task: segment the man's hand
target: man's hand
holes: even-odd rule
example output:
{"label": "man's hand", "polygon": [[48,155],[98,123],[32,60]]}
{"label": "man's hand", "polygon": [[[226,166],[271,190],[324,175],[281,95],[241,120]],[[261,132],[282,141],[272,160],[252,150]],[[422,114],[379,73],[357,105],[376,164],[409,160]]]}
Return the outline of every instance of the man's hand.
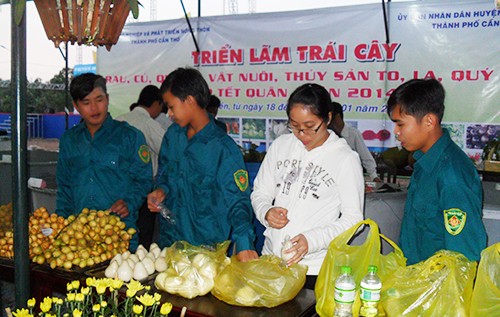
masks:
{"label": "man's hand", "polygon": [[166,197],[165,192],[160,188],[159,188],[147,195],[147,201],[148,207],[151,212],[158,212],[161,210],[158,208],[158,204],[163,202]]}
{"label": "man's hand", "polygon": [[242,250],[244,251],[240,251],[236,256],[237,259],[241,262],[245,262],[259,258],[257,252],[252,250]]}
{"label": "man's hand", "polygon": [[128,207],[124,200],[118,200],[109,208],[110,212],[114,213],[118,215],[122,218],[128,217],[129,213]]}
{"label": "man's hand", "polygon": [[280,229],[284,227],[288,224],[289,220],[287,217],[287,209],[279,207],[274,207],[270,209],[269,209],[266,214],[265,219],[272,228]]}

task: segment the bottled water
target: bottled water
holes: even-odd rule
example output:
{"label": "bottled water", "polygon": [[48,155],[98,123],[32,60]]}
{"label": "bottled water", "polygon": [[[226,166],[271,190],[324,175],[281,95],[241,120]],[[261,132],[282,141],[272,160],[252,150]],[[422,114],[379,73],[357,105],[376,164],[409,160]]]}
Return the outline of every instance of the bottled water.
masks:
{"label": "bottled water", "polygon": [[360,284],[361,288],[360,298],[361,302],[361,306],[359,316],[368,317],[373,317],[378,316],[378,306],[380,299],[380,293],[382,286],[381,281],[377,274],[377,266],[371,264],[368,268],[368,274],[362,279]]}
{"label": "bottled water", "polygon": [[352,317],[352,307],[355,297],[355,292],[356,284],[354,279],[351,273],[351,267],[347,266],[341,266],[341,275],[336,279],[335,284],[335,306],[334,317]]}

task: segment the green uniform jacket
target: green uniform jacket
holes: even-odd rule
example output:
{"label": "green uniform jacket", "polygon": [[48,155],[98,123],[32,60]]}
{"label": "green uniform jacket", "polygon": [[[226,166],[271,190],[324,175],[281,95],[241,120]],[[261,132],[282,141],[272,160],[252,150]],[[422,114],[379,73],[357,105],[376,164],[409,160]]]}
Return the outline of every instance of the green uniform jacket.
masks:
{"label": "green uniform jacket", "polygon": [[[143,133],[124,122],[114,121],[109,114],[101,127],[92,138],[84,122],[65,132],[61,138],[57,168],[57,182],[58,186],[56,214],[66,217],[72,214],[78,214],[85,208],[100,210],[109,209],[116,201],[123,199],[127,204],[129,215],[121,220],[126,223],[127,227],[137,228],[136,223],[139,208],[152,188],[152,168],[149,156],[149,152]],[[134,250],[137,242],[133,240],[130,245],[130,249]]]}
{"label": "green uniform jacket", "polygon": [[416,160],[413,174],[410,181],[400,236],[400,245],[407,259],[408,266],[427,259],[439,250],[444,249],[460,252],[470,260],[476,261],[480,260],[480,253],[486,246],[486,234],[482,219],[482,187],[477,171],[472,162],[468,157],[451,139],[447,130],[443,129],[443,135],[425,154],[420,151],[413,153]]}
{"label": "green uniform jacket", "polygon": [[175,123],[170,126],[164,137],[159,157],[159,167],[156,186],[163,189],[167,196],[165,204],[174,214],[175,224],[168,223],[165,219],[161,218],[160,223],[160,232],[158,244],[162,247],[169,246],[176,241],[184,240],[193,245],[210,245],[231,239],[236,244],[236,253],[245,250],[254,250],[254,240],[253,213],[250,201],[250,190],[248,184],[248,176],[243,160],[241,151],[230,137],[211,120],[208,125],[188,140],[186,133],[188,128],[182,128]]}

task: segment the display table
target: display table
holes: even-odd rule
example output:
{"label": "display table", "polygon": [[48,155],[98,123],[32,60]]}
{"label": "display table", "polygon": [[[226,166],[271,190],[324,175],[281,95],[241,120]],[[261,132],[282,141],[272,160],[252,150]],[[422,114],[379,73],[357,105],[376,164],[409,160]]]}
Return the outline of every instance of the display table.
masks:
{"label": "display table", "polygon": [[[69,271],[62,269],[52,269],[47,265],[30,264],[30,272],[31,296],[35,298],[39,304],[46,296],[53,296],[54,291],[61,294],[66,294],[67,288],[67,283],[74,280],[78,280],[83,283],[88,276],[82,271]],[[14,283],[14,261],[10,259],[0,258],[0,280],[5,282]]]}
{"label": "display table", "polygon": [[277,317],[306,317],[315,315],[315,298],[314,291],[307,289],[303,289],[293,300],[273,308],[243,307],[235,306],[227,304],[219,300],[210,294],[192,299],[188,299],[161,291],[157,291],[162,295],[162,301],[170,302],[173,306],[173,312],[168,316],[178,316],[184,306],[187,308],[185,316],[201,317],[212,316],[250,317]]}

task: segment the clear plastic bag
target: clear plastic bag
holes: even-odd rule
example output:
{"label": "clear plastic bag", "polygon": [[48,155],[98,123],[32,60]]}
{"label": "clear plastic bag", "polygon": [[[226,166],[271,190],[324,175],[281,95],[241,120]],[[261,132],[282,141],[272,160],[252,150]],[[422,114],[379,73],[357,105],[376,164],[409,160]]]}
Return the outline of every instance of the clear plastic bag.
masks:
{"label": "clear plastic bag", "polygon": [[211,291],[214,285],[215,278],[224,266],[228,265],[230,261],[226,254],[230,241],[226,241],[218,244],[214,247],[202,246],[198,247],[190,244],[184,241],[178,241],[168,248],[166,252],[167,269],[156,277],[155,281],[155,285],[158,289],[190,299],[199,296],[205,295]]}
{"label": "clear plastic bag", "polygon": [[[406,265],[406,260],[400,248],[392,241],[379,232],[378,226],[372,219],[367,219],[355,225],[338,236],[331,242],[319,273],[315,287],[316,301],[316,311],[322,317],[328,317],[333,316],[335,305],[334,297],[335,289],[334,285],[340,271],[340,267],[346,265],[352,267],[352,273],[357,285],[358,285],[367,272],[369,264],[378,266],[378,273],[383,285],[386,278],[398,269]],[[363,225],[369,226],[369,230],[365,242],[361,245],[349,245],[349,243]],[[386,255],[381,255],[381,238],[393,247],[394,251]],[[360,305],[360,299],[357,295],[353,307],[353,316],[358,316]],[[379,305],[379,316],[384,316],[382,305]]]}
{"label": "clear plastic bag", "polygon": [[470,315],[472,317],[495,316],[500,316],[500,242],[499,242],[483,250],[481,254],[481,259],[479,263],[477,274],[474,286],[471,304]]}
{"label": "clear plastic bag", "polygon": [[242,306],[263,307],[274,307],[291,300],[298,294],[304,285],[306,279],[307,267],[303,265],[297,264],[287,267],[282,263],[282,259],[274,255],[263,255],[259,259],[246,262],[240,262],[233,256],[229,265],[217,276],[212,293],[218,299],[232,305]]}
{"label": "clear plastic bag", "polygon": [[382,304],[388,316],[430,316],[448,316],[453,317],[468,316],[471,300],[474,279],[476,272],[477,263],[469,260],[463,255],[457,252],[442,249],[426,260],[397,271],[384,282],[382,288]]}

